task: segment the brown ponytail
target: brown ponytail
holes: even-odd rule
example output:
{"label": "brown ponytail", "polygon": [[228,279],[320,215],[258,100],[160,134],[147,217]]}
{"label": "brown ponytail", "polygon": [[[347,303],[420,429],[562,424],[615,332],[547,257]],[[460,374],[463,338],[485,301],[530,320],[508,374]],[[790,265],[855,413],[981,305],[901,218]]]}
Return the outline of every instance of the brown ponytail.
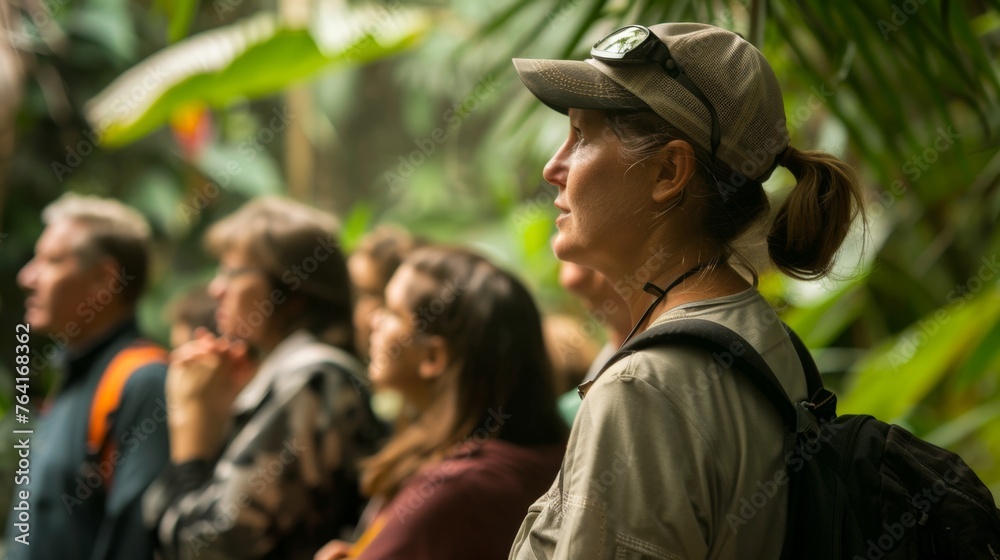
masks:
{"label": "brown ponytail", "polygon": [[859,181],[854,171],[846,164],[830,154],[820,151],[801,151],[789,146],[782,163],[796,178],[797,183],[778,210],[767,239],[770,258],[781,271],[789,276],[804,280],[820,278],[830,272],[834,257],[843,242],[856,215],[863,212]]}

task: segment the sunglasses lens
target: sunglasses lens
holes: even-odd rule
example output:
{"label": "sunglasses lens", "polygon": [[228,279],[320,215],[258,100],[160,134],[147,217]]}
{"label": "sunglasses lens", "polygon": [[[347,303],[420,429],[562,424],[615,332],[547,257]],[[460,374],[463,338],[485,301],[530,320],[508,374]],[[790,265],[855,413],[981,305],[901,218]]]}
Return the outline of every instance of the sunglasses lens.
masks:
{"label": "sunglasses lens", "polygon": [[619,57],[631,51],[641,44],[649,35],[649,31],[643,27],[637,26],[627,26],[612,33],[594,45],[593,50],[605,54]]}

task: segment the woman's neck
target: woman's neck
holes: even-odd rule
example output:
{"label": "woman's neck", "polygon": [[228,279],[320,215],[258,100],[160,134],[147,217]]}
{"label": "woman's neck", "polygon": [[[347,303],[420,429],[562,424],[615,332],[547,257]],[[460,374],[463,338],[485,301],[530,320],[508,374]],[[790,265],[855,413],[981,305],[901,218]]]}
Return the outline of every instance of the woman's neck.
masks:
{"label": "woman's neck", "polygon": [[750,284],[726,262],[713,263],[714,255],[707,251],[690,251],[680,254],[671,254],[665,247],[658,251],[654,249],[645,253],[652,256],[637,264],[632,262],[618,268],[617,273],[607,277],[616,279],[614,285],[625,300],[633,320],[638,322],[655,300],[656,293],[646,292],[643,288],[647,282],[666,292],[659,303],[649,313],[636,332],[644,330],[661,315],[667,311],[683,304],[735,294],[750,288]]}

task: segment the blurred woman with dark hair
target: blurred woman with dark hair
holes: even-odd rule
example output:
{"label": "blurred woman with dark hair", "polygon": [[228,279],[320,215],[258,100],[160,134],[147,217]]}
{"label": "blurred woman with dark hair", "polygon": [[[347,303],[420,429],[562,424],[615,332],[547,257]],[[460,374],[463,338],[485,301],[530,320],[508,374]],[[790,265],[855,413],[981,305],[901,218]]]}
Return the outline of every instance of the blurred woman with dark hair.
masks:
{"label": "blurred woman with dark hair", "polygon": [[392,226],[380,226],[363,237],[348,259],[348,269],[355,292],[354,322],[356,339],[355,343],[358,354],[363,360],[368,358],[372,313],[383,305],[385,288],[394,273],[407,254],[424,243],[403,230]]}
{"label": "blurred woman with dark hair", "polygon": [[365,463],[362,489],[373,498],[378,513],[356,544],[334,541],[317,554],[316,559],[359,558],[369,560],[388,558],[486,560],[505,557],[526,508],[545,489],[559,468],[567,430],[556,410],[551,368],[546,354],[538,309],[522,284],[481,257],[462,249],[428,248],[415,251],[396,272],[386,290],[385,305],[373,318],[371,379],[377,386],[395,389],[406,402],[397,433],[382,451]]}
{"label": "blurred woman with dark hair", "polygon": [[362,367],[353,354],[352,304],[346,264],[336,238],[337,225],[333,216],[287,199],[267,197],[252,201],[208,230],[207,245],[220,259],[220,267],[207,290],[218,303],[216,318],[220,338],[203,331],[173,352],[167,382],[171,464],[146,496],[146,520],[156,524],[164,558],[307,558],[329,538],[355,523],[361,506],[356,462],[372,452],[380,431],[368,407]]}

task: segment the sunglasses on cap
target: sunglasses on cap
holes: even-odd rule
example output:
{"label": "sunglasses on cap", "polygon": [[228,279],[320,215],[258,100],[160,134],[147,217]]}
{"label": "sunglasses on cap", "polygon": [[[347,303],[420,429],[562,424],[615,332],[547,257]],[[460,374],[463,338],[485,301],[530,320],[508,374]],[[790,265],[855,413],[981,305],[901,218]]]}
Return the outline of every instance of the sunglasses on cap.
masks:
{"label": "sunglasses on cap", "polygon": [[646,63],[658,63],[663,71],[698,99],[709,112],[711,119],[711,154],[714,159],[720,141],[721,133],[718,118],[714,107],[702,91],[685,73],[677,61],[672,57],[666,44],[662,41],[649,29],[640,25],[630,25],[617,30],[595,43],[591,51],[591,57],[610,65],[624,65]]}

